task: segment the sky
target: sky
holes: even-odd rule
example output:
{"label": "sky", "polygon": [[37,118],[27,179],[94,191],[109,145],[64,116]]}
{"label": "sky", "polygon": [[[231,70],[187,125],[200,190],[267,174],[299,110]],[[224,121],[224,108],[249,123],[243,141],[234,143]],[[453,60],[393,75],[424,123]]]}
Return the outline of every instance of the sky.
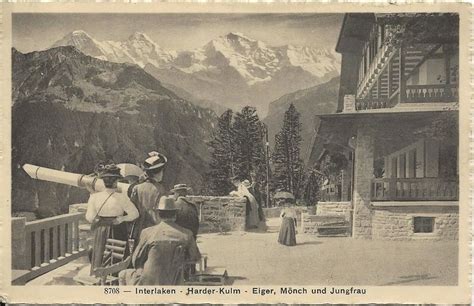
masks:
{"label": "sky", "polygon": [[231,32],[240,32],[251,38],[263,41],[271,46],[291,45],[307,46],[334,49],[344,14],[196,14],[192,13],[184,14],[101,14],[56,14],[17,13],[13,15],[12,25],[13,29],[13,46],[23,53],[47,49],[55,42],[74,30],[83,30],[99,41],[106,40],[120,41],[126,39],[135,32],[141,32],[146,34],[165,50],[188,50],[201,47],[211,40]]}

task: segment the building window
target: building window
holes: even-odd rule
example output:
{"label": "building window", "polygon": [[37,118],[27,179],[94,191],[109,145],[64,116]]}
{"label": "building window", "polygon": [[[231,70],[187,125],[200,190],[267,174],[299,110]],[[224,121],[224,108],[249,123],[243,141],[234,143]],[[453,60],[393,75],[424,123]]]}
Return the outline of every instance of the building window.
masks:
{"label": "building window", "polygon": [[433,233],[434,229],[434,217],[414,217],[414,233]]}

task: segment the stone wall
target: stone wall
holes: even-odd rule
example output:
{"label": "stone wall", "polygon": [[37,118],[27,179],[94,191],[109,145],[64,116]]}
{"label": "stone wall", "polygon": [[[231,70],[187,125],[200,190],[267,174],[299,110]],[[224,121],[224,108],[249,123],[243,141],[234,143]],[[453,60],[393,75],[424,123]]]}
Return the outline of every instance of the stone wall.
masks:
{"label": "stone wall", "polygon": [[[195,204],[200,214],[200,233],[218,232],[235,231],[241,231],[245,230],[246,199],[237,197],[223,197],[201,196],[190,196],[186,198],[191,202]],[[87,245],[90,243],[87,232],[90,230],[90,226],[84,218],[80,224],[81,242]],[[69,212],[85,212],[87,208],[87,204],[74,204],[69,206]]]}
{"label": "stone wall", "polygon": [[330,216],[326,216],[312,215],[304,213],[301,217],[301,228],[303,232],[303,233],[312,234],[317,234],[318,232],[318,227],[325,224],[336,222],[343,222],[344,218],[341,216]]}
{"label": "stone wall", "polygon": [[[459,220],[458,207],[451,206],[436,207],[438,206],[417,206],[415,207],[378,207],[373,210],[372,221],[372,239],[395,240],[433,239],[438,240],[449,240],[458,239],[458,228]],[[434,226],[433,233],[414,233],[414,217],[434,217]]]}
{"label": "stone wall", "polygon": [[[274,207],[270,208],[263,208],[263,213],[264,211],[265,218],[279,218],[280,216],[281,210],[284,208],[282,207]],[[301,216],[302,214],[307,212],[307,207],[305,206],[294,206],[293,208],[295,209],[297,216],[297,220],[301,220]]]}
{"label": "stone wall", "polygon": [[352,211],[351,202],[319,202],[316,207],[317,208],[316,213],[318,215],[325,216],[332,215],[336,215],[345,216],[346,220],[348,221],[350,217],[351,209]]}
{"label": "stone wall", "polygon": [[241,231],[245,230],[246,199],[237,197],[223,197],[201,196],[190,196],[186,198],[195,204],[200,214],[200,226],[199,233],[233,231]]}

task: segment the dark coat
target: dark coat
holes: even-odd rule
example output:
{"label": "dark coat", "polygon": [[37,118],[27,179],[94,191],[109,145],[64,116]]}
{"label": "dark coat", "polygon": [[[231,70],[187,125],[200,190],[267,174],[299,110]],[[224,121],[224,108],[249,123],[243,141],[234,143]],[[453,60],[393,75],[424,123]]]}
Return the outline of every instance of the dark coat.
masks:
{"label": "dark coat", "polygon": [[185,228],[190,230],[193,234],[194,238],[196,239],[198,233],[199,227],[199,213],[195,205],[184,197],[179,197],[176,202],[176,205],[178,209],[176,217],[176,224],[177,224]]}

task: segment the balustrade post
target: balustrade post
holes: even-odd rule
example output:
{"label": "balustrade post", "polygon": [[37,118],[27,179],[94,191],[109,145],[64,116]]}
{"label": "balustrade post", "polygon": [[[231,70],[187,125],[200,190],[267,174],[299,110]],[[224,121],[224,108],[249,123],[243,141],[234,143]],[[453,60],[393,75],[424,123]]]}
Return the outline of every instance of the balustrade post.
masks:
{"label": "balustrade post", "polygon": [[58,226],[54,226],[52,230],[53,230],[53,236],[52,234],[53,239],[52,246],[53,246],[52,255],[52,259],[56,261],[59,256],[59,252],[58,238],[59,240],[58,233]]}
{"label": "balustrade post", "polygon": [[73,248],[73,252],[77,252],[79,249],[80,248],[79,243],[80,240],[79,235],[79,220],[76,220],[73,224],[73,241],[74,243]]}
{"label": "balustrade post", "polygon": [[59,242],[60,252],[60,257],[65,257],[66,249],[66,243],[65,228],[65,224],[61,224],[60,227],[59,234],[59,238],[60,244]]}
{"label": "balustrade post", "polygon": [[73,222],[68,222],[67,225],[67,245],[66,252],[70,254],[72,254],[72,253],[73,247],[72,249],[73,243],[72,239],[73,235]]}
{"label": "balustrade post", "polygon": [[448,101],[451,96],[452,96],[450,87],[451,67],[450,58],[452,51],[449,45],[443,45],[443,49],[445,64],[445,70],[446,78],[444,92],[443,98],[447,100]]}
{"label": "balustrade post", "polygon": [[388,195],[390,199],[395,199],[397,195],[397,183],[396,179],[389,179],[388,182]]}
{"label": "balustrade post", "polygon": [[36,230],[32,233],[34,233],[34,238],[35,242],[34,253],[35,254],[34,259],[34,267],[40,267],[42,262],[41,261],[41,230]]}
{"label": "balustrade post", "polygon": [[406,51],[402,41],[400,44],[399,53],[399,101],[397,102],[401,103],[405,101],[406,90],[405,69],[405,53]]}
{"label": "balustrade post", "polygon": [[45,264],[49,264],[50,260],[50,228],[46,228],[44,231],[44,262]]}
{"label": "balustrade post", "polygon": [[22,217],[14,217],[11,224],[12,230],[12,243],[11,247],[12,253],[12,269],[21,270],[25,270],[31,268],[31,244],[27,245],[26,231],[25,233],[26,218]]}

